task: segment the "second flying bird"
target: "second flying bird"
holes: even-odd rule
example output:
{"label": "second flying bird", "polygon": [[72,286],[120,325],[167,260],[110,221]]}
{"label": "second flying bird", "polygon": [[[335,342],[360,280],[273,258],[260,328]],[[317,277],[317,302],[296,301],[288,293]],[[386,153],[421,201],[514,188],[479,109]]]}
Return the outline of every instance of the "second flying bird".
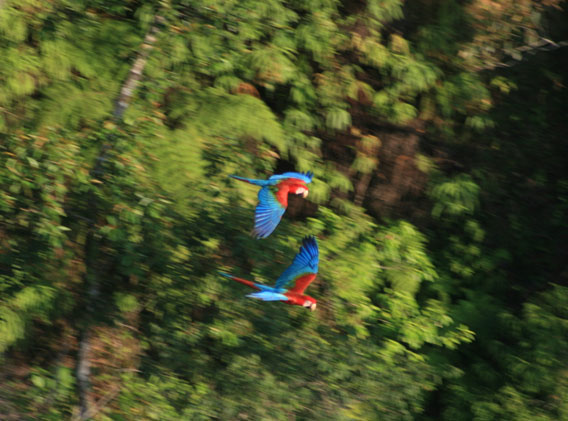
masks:
{"label": "second flying bird", "polygon": [[283,174],[271,176],[268,180],[249,179],[233,175],[230,177],[252,184],[257,185],[262,187],[258,194],[258,198],[259,202],[256,208],[255,215],[255,226],[252,234],[257,238],[266,238],[273,232],[278,225],[288,205],[288,193],[300,195],[306,199],[309,190],[306,184],[311,183],[314,174],[310,172],[305,173],[289,172]]}

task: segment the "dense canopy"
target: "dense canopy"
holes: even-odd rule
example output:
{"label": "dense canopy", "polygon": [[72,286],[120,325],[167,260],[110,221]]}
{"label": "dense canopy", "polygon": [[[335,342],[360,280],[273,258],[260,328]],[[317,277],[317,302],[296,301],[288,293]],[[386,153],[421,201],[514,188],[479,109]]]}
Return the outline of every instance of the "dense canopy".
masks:
{"label": "dense canopy", "polygon": [[[568,116],[568,4],[559,0],[193,0],[0,0],[0,418],[8,420],[449,420],[568,421]],[[219,270],[271,286],[309,234],[318,237],[320,272],[308,291],[317,301],[317,311],[245,298],[246,288],[218,275]],[[258,189],[228,176],[266,179],[275,173],[314,171],[307,199],[290,194],[287,211],[271,237],[258,240],[251,236]]]}

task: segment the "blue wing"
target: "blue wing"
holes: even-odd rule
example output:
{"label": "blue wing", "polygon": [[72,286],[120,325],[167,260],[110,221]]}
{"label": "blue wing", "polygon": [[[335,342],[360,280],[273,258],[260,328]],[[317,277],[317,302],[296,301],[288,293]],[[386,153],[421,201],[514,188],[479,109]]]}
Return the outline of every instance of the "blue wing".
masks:
{"label": "blue wing", "polygon": [[258,195],[259,203],[256,208],[255,215],[255,226],[253,232],[254,236],[258,238],[266,238],[273,232],[278,225],[286,209],[278,201],[273,193],[268,186],[261,188]]}
{"label": "blue wing", "polygon": [[253,293],[247,295],[247,297],[259,299],[263,301],[287,301],[288,299],[289,298],[284,295],[279,293],[267,291],[263,291],[259,292]]}
{"label": "blue wing", "polygon": [[274,175],[269,178],[268,181],[279,180],[287,179],[292,178],[299,179],[303,181],[308,184],[309,183],[311,183],[313,177],[313,173],[309,171],[308,173],[289,172],[277,175]]}
{"label": "blue wing", "polygon": [[319,261],[319,252],[317,242],[315,236],[310,236],[303,239],[303,244],[298,253],[295,257],[292,263],[281,275],[277,280],[274,288],[279,289],[283,288],[300,277],[306,275],[313,274],[317,274]]}

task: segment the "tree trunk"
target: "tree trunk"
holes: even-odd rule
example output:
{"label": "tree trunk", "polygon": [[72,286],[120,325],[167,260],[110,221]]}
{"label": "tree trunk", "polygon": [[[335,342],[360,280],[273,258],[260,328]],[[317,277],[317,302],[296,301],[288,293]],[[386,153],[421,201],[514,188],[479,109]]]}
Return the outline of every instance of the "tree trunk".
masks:
{"label": "tree trunk", "polygon": [[[79,420],[87,420],[93,415],[92,406],[89,353],[91,348],[90,331],[93,323],[100,285],[99,269],[101,264],[98,254],[99,245],[95,237],[97,216],[97,202],[95,193],[90,192],[87,200],[89,204],[89,210],[86,241],[85,246],[85,256],[86,272],[84,280],[87,287],[85,315],[85,320],[81,327],[78,353],[77,358],[76,377],[78,388],[80,410],[79,411]],[[153,24],[145,37],[137,58],[133,64],[123,84],[114,109],[113,116],[116,123],[120,123],[124,113],[130,103],[136,87],[141,77],[150,52],[154,46],[159,27],[165,21],[162,17],[156,16]],[[101,177],[104,172],[103,166],[109,152],[114,146],[110,138],[102,147],[98,155],[94,166],[90,173],[93,178]]]}

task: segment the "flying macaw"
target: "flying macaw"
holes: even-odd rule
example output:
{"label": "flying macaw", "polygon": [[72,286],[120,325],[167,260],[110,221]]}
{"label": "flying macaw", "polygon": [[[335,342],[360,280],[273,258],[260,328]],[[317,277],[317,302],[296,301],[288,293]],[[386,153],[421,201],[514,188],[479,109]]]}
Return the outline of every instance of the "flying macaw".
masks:
{"label": "flying macaw", "polygon": [[[319,254],[317,242],[314,236],[310,236],[303,239],[303,244],[294,259],[292,263],[280,276],[276,281],[274,287],[270,287],[262,284],[256,283],[221,272],[220,274],[255,289],[261,291],[246,296],[266,301],[282,301],[288,304],[301,306],[308,308],[312,311],[316,310],[317,301],[313,298],[302,293],[316,277],[318,270]],[[285,287],[293,285],[291,289]]]}
{"label": "flying macaw", "polygon": [[255,215],[255,226],[252,234],[257,238],[266,238],[273,232],[278,225],[288,205],[288,193],[300,195],[306,198],[308,194],[308,189],[307,184],[311,182],[313,177],[313,172],[302,173],[292,172],[288,172],[283,174],[271,176],[268,180],[262,180],[250,179],[237,176],[231,175],[232,178],[254,184],[262,187],[258,194],[258,198],[259,202],[256,208]]}

